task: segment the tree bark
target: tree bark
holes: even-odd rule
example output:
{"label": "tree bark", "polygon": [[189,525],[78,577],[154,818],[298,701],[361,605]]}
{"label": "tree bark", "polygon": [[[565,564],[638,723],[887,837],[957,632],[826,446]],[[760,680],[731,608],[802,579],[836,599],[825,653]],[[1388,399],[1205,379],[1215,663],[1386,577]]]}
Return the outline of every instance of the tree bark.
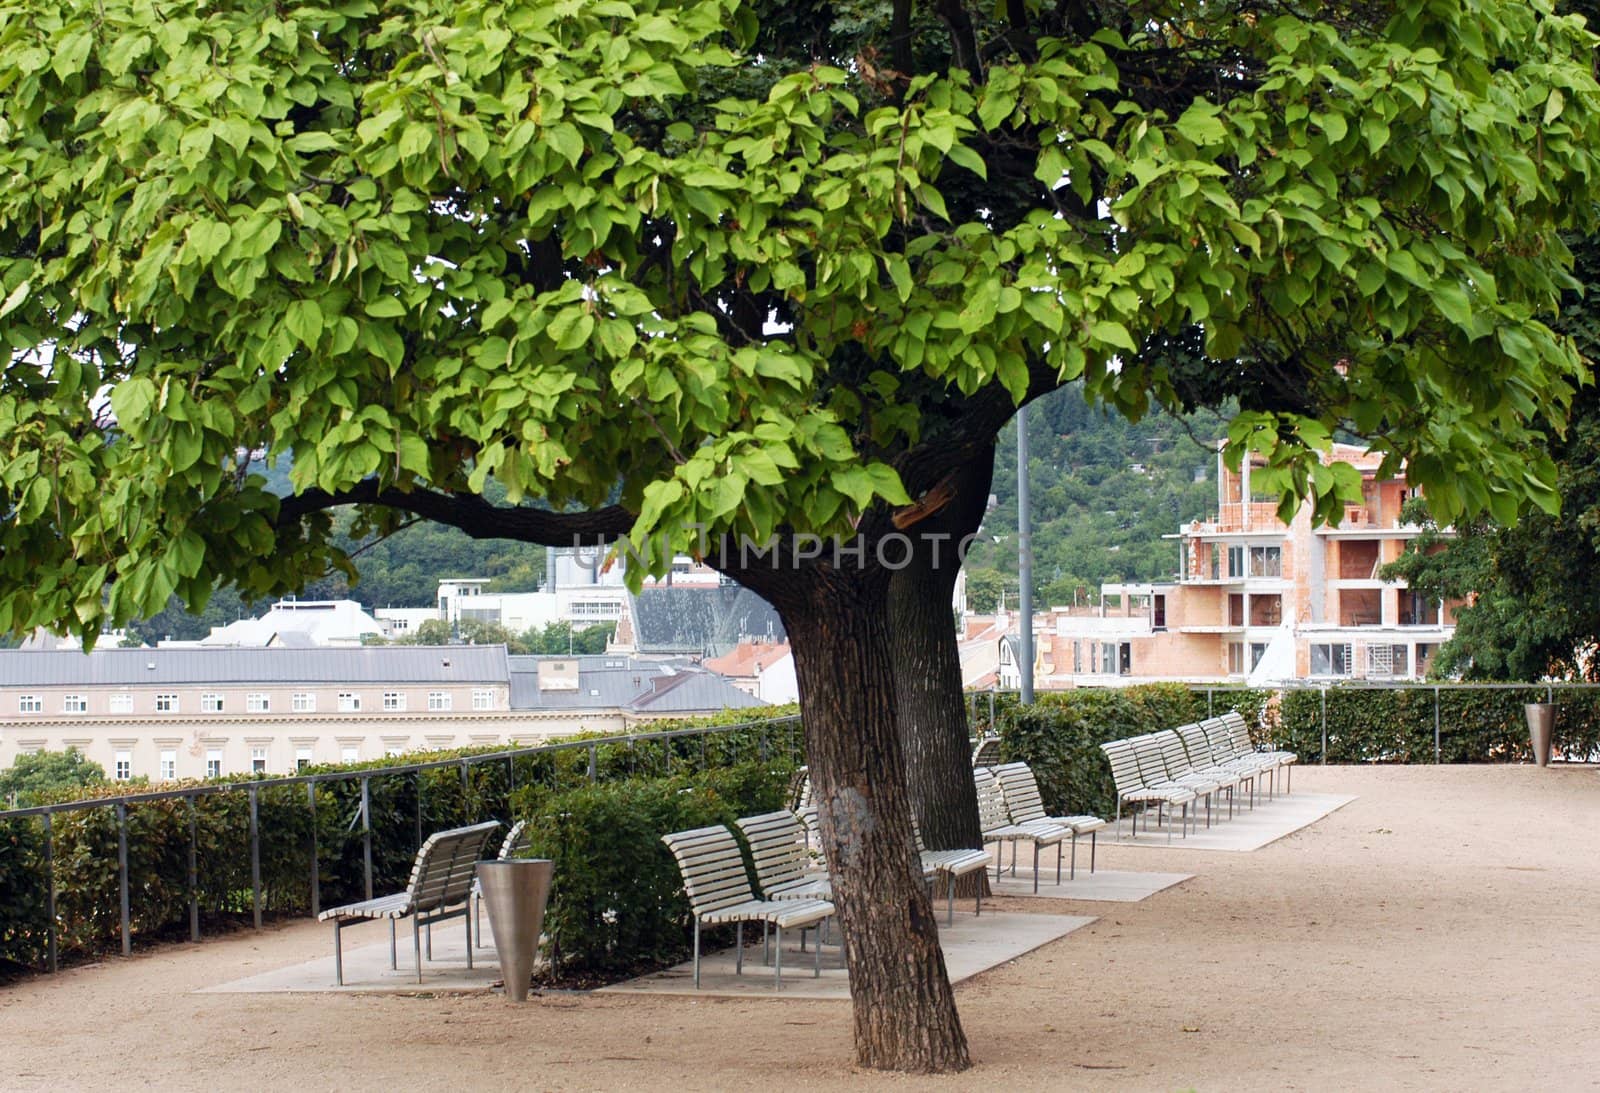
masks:
{"label": "tree bark", "polygon": [[[948,479],[952,499],[939,510],[907,529],[916,548],[908,565],[892,573],[889,591],[889,624],[894,647],[894,673],[897,713],[911,799],[926,845],[932,849],[982,847],[975,791],[971,775],[969,732],[951,600],[960,569],[962,539],[975,532],[985,512],[993,468],[992,449],[985,458],[975,459]],[[987,874],[974,874],[962,879],[961,894],[987,893]]]}
{"label": "tree bark", "polygon": [[864,1067],[923,1073],[960,1071],[971,1065],[939,941],[934,912],[913,847],[905,763],[896,719],[894,677],[887,612],[889,574],[879,571],[840,570],[819,566],[786,575],[784,594],[774,597],[792,641],[814,794],[846,952],[851,987],[857,1064]]}

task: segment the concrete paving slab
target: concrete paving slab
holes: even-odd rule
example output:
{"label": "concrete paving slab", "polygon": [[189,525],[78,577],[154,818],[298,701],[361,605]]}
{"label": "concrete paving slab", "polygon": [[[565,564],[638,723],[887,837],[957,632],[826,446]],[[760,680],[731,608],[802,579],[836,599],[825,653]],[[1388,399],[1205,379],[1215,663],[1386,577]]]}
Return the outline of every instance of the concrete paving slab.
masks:
{"label": "concrete paving slab", "polygon": [[1023,861],[1015,874],[1008,870],[995,886],[998,893],[1006,895],[1100,902],[1137,903],[1157,893],[1192,878],[1193,874],[1183,873],[1114,871],[1101,869],[1092,874],[1080,869],[1076,878],[1056,884],[1054,867],[1042,868],[1038,890],[1034,893],[1031,865]]}
{"label": "concrete paving slab", "polygon": [[1255,809],[1236,807],[1233,819],[1228,819],[1226,805],[1214,811],[1212,827],[1206,828],[1202,804],[1198,830],[1192,827],[1185,839],[1175,819],[1158,828],[1152,823],[1148,830],[1141,815],[1137,837],[1130,836],[1130,822],[1124,815],[1119,839],[1115,825],[1101,832],[1102,836],[1110,835],[1118,846],[1146,846],[1175,849],[1240,852],[1254,851],[1314,823],[1356,799],[1353,795],[1296,792],[1264,802],[1259,800]]}
{"label": "concrete paving slab", "polygon": [[[501,979],[498,961],[485,920],[483,946],[473,949],[471,970],[467,966],[465,931],[459,919],[435,926],[431,961],[424,950],[421,984],[417,982],[409,920],[402,920],[396,929],[398,969],[390,969],[390,950],[385,922],[347,928],[344,932],[344,986],[336,985],[332,924],[327,924],[328,956],[204,989],[195,993],[275,993],[306,992],[402,994],[406,993],[484,991]],[[377,944],[363,944],[376,938],[383,938]]]}
{"label": "concrete paving slab", "polygon": [[[837,945],[824,946],[821,978],[812,977],[812,952],[801,952],[786,934],[782,991],[774,988],[772,968],[763,965],[760,941],[746,946],[743,976],[735,973],[735,953],[733,948],[703,955],[701,966],[702,988],[694,988],[692,963],[687,962],[661,972],[602,988],[602,992],[683,995],[701,997],[845,999],[849,997],[848,980]],[[950,980],[956,983],[1016,958],[1095,921],[1094,917],[995,913],[990,911],[979,916],[957,911],[953,925],[947,926],[941,912],[940,936]]]}

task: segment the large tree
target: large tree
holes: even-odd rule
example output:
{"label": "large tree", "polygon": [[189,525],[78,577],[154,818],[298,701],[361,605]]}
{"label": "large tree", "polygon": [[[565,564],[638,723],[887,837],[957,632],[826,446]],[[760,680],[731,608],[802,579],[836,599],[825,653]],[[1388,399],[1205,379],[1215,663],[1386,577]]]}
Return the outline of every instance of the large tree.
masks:
{"label": "large tree", "polygon": [[[85,632],[160,610],[174,592],[194,607],[229,580],[248,596],[276,595],[348,562],[333,536],[332,508],[359,505],[358,537],[420,515],[483,536],[564,543],[626,540],[643,573],[692,548],[777,605],[793,640],[810,758],[850,966],[858,1059],[866,1066],[959,1069],[968,1057],[912,848],[889,616],[892,596],[941,594],[945,577],[894,582],[944,535],[975,523],[971,473],[1018,404],[1072,380],[1125,414],[1238,399],[1229,450],[1267,460],[1266,483],[1336,514],[1358,477],[1318,459],[1335,427],[1355,428],[1427,485],[1443,518],[1511,496],[1553,503],[1551,462],[1529,453],[1530,430],[1563,412],[1582,366],[1542,320],[1569,279],[1558,225],[1587,219],[1599,136],[1589,34],[1537,4],[1038,3],[742,3],[737,0],[354,0],[321,6],[14,0],[0,16],[0,324],[11,356],[0,390],[0,628],[43,624]],[[294,464],[283,496],[249,468],[260,451]],[[909,628],[943,613],[896,608]]]}

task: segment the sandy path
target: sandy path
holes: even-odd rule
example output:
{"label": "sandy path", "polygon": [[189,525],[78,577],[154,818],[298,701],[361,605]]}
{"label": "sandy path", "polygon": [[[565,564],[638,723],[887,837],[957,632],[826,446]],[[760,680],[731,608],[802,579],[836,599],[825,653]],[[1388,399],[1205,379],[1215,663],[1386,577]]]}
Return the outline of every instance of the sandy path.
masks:
{"label": "sandy path", "polygon": [[1296,789],[1360,794],[1359,799],[1311,828],[1249,855],[1103,846],[1104,868],[1195,872],[1197,878],[1137,905],[1002,899],[1007,910],[1101,915],[1096,924],[960,986],[956,992],[978,1070],[942,1081],[858,1072],[850,1066],[848,1004],[552,994],[515,1009],[498,997],[258,996],[191,994],[192,989],[327,954],[328,929],[309,923],[161,950],[0,989],[0,1089],[456,1087],[462,1089],[798,1088],[919,1087],[1034,1089],[1600,1088],[1600,947],[1593,938],[1600,894],[1600,770],[1418,766],[1414,768],[1306,768],[1295,775]]}

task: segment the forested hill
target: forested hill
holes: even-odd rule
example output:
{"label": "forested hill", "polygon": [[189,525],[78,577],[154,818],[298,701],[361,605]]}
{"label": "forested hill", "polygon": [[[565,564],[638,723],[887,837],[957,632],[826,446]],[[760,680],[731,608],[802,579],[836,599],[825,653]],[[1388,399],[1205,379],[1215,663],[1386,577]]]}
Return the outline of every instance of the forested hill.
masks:
{"label": "forested hill", "polygon": [[[1215,415],[1199,415],[1184,422],[1162,414],[1131,424],[1115,413],[1087,406],[1075,384],[1039,401],[1030,410],[1031,478],[1035,556],[1035,604],[1070,603],[1078,587],[1094,593],[1102,581],[1164,578],[1176,572],[1176,545],[1160,536],[1175,532],[1180,523],[1215,509],[1215,457],[1206,448],[1225,428]],[[511,542],[476,541],[453,529],[425,522],[401,530],[387,540],[366,546],[356,559],[362,579],[353,586],[336,573],[306,589],[301,598],[353,598],[370,607],[433,605],[440,577],[490,577],[493,591],[536,590],[544,574],[544,548]],[[1016,593],[1015,425],[1005,431],[997,451],[994,492],[998,503],[985,522],[985,535],[969,554],[970,601],[975,610],[989,610],[1000,586],[1014,605]],[[205,614],[197,619],[175,608],[132,629],[146,640],[203,637],[211,627],[260,613],[265,605],[245,605],[230,588],[218,590]],[[286,467],[280,465],[268,473],[276,489],[287,489]]]}
{"label": "forested hill", "polygon": [[[1216,460],[1213,442],[1225,433],[1226,419],[1208,412],[1181,419],[1158,413],[1132,424],[1115,412],[1086,404],[1076,384],[1034,403],[1029,410],[1030,475],[1036,608],[1073,602],[1076,594],[1095,595],[1102,581],[1168,579],[1178,570],[1177,544],[1161,536],[1176,533],[1180,524],[1216,510]],[[999,587],[1005,587],[1007,603],[1015,606],[1017,589],[1016,439],[1014,423],[1004,431],[997,450],[993,491],[997,504],[985,521],[982,538],[968,554],[969,605],[975,610],[991,610]]]}

